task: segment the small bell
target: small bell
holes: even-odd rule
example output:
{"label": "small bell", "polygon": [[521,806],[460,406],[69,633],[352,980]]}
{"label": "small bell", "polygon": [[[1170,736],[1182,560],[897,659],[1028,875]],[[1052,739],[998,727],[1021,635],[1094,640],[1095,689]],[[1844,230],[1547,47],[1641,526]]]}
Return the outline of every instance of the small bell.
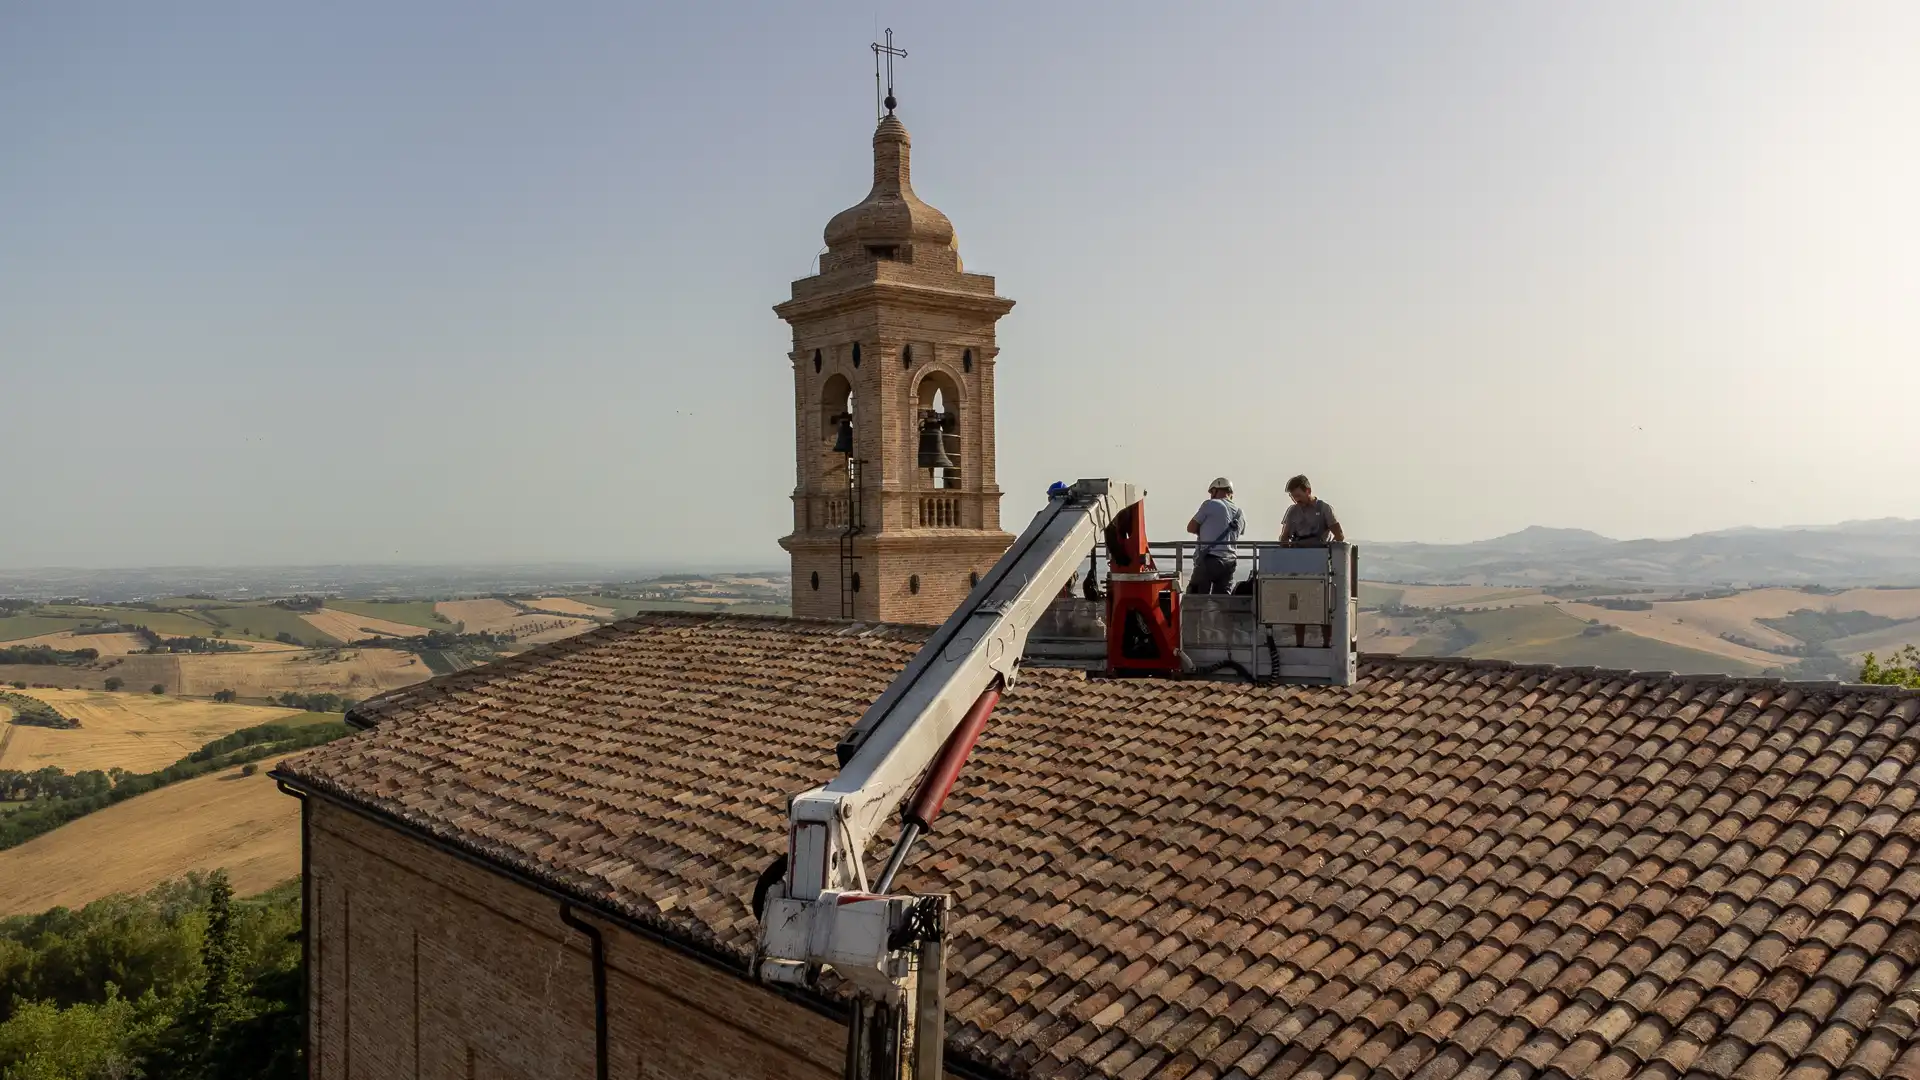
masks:
{"label": "small bell", "polygon": [[833,452],[847,455],[851,455],[854,451],[853,428],[850,416],[843,415],[838,418],[839,424],[835,440],[832,448]]}
{"label": "small bell", "polygon": [[918,464],[920,468],[947,469],[955,467],[955,461],[949,456],[946,444],[948,436],[944,434],[937,422],[921,426],[918,456]]}

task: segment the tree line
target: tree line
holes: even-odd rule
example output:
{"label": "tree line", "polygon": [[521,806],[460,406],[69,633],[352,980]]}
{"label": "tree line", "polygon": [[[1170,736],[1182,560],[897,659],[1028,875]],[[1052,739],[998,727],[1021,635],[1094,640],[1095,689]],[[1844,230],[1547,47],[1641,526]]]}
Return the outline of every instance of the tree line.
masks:
{"label": "tree line", "polygon": [[37,666],[76,665],[91,663],[99,658],[98,649],[88,648],[61,650],[45,645],[0,647],[0,664],[31,665]]}
{"label": "tree line", "polygon": [[292,1080],[302,1077],[300,895],[297,882],[251,900],[236,899],[224,873],[161,885],[142,896],[111,896],[74,911],[66,908],[0,921],[0,1076],[10,1080],[128,1080],[139,1077],[202,1080]]}
{"label": "tree line", "polygon": [[[367,647],[395,649],[417,653],[468,646],[491,648],[513,643],[516,639],[514,634],[487,632],[464,633],[456,631],[428,630],[425,634],[403,638],[373,637],[350,642],[350,647]],[[552,626],[566,625],[563,620],[556,620]]]}
{"label": "tree line", "polygon": [[180,653],[221,653],[246,651],[246,646],[216,638],[201,636],[188,636],[161,638],[149,632],[146,636],[151,644],[143,652],[151,654]]}
{"label": "tree line", "polygon": [[271,700],[285,707],[300,709],[311,712],[345,712],[359,702],[355,699],[328,692],[304,693],[288,691]]}
{"label": "tree line", "polygon": [[0,769],[0,801],[22,802],[45,799],[85,798],[110,792],[123,770],[117,768],[111,772],[92,769],[70,774],[56,767],[47,766],[33,771]]}
{"label": "tree line", "polygon": [[[61,713],[51,704],[27,695],[0,691],[0,705],[10,709],[14,714],[12,722],[22,724],[63,729],[79,728],[81,724],[77,719]],[[22,688],[22,684],[15,682],[16,688]]]}

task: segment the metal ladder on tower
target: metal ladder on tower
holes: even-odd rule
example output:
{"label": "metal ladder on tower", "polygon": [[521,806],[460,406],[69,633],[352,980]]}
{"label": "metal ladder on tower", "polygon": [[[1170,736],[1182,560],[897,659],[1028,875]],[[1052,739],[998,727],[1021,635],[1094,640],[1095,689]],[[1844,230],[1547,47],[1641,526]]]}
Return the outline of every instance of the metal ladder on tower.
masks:
{"label": "metal ladder on tower", "polygon": [[863,530],[861,479],[862,461],[849,455],[847,463],[848,496],[847,501],[847,521],[839,539],[841,618],[851,620],[854,616],[854,594],[856,590],[858,556],[855,552],[854,540]]}

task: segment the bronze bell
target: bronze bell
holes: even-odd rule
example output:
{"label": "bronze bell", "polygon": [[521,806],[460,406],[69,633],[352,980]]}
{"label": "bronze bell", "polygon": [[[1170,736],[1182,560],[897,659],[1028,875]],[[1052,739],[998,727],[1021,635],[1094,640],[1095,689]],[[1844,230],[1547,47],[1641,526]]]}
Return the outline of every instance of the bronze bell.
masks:
{"label": "bronze bell", "polygon": [[918,453],[918,464],[920,468],[948,469],[955,467],[955,462],[948,453],[946,443],[948,437],[944,433],[938,421],[923,422],[921,429]]}
{"label": "bronze bell", "polygon": [[837,417],[838,427],[832,450],[836,453],[851,455],[854,451],[853,430],[851,417],[844,413]]}

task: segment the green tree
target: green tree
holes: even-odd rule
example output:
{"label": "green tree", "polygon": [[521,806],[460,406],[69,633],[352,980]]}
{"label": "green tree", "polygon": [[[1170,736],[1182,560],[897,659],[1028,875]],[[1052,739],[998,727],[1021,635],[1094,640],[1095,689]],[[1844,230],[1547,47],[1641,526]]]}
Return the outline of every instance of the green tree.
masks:
{"label": "green tree", "polygon": [[149,1060],[150,1070],[156,1076],[206,1078],[214,1051],[231,1022],[243,1016],[244,986],[242,976],[246,950],[235,934],[232,889],[224,871],[216,871],[208,881],[207,922],[201,948],[202,978],[168,1030],[162,1036]]}
{"label": "green tree", "polygon": [[1873,652],[1864,656],[1859,678],[1861,683],[1920,688],[1920,648],[1910,644],[1890,655],[1886,664],[1881,664]]}
{"label": "green tree", "polygon": [[135,1046],[147,1033],[139,1009],[119,995],[118,989],[109,983],[104,1001],[97,1004],[82,1002],[63,1008],[49,1001],[25,1003],[0,1028],[0,1078],[7,1080],[125,1080],[143,1075]]}
{"label": "green tree", "polygon": [[158,695],[164,694],[165,688],[163,684],[157,683],[151,687],[151,693]]}
{"label": "green tree", "polygon": [[237,696],[236,692],[231,689],[223,689],[214,693],[213,698],[216,702],[227,703],[235,701]]}
{"label": "green tree", "polygon": [[124,684],[123,680],[118,677],[107,677],[103,683],[104,689],[108,691],[118,691]]}
{"label": "green tree", "polygon": [[11,684],[15,690],[22,690],[26,689],[28,684],[22,680],[14,680]]}

